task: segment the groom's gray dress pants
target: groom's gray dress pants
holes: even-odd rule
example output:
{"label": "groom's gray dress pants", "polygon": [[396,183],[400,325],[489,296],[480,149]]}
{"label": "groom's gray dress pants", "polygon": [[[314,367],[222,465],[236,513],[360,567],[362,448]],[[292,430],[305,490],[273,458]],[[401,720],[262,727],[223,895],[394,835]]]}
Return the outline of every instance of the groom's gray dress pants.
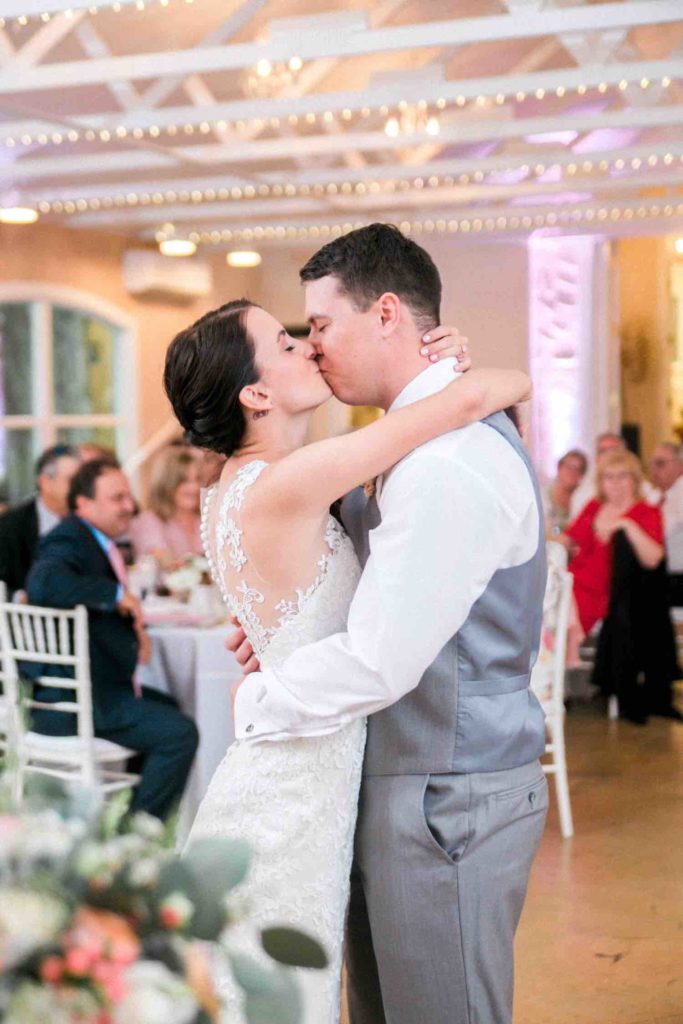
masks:
{"label": "groom's gray dress pants", "polygon": [[525,898],[530,868],[544,828],[548,802],[547,785],[538,761],[517,768],[477,774],[371,776],[363,779],[347,932],[347,960],[351,1024],[510,1024],[512,1016],[513,940]]}

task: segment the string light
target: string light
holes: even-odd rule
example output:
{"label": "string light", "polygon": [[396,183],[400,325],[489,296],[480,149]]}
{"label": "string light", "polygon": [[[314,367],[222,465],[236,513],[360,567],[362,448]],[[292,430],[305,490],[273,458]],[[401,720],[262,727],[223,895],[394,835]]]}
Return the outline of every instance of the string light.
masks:
{"label": "string light", "polygon": [[[158,6],[166,10],[174,3],[176,7],[193,4],[193,0],[115,0],[107,4],[97,4],[75,1],[72,6],[63,11],[65,17],[72,20],[78,12],[86,12],[93,17],[100,13],[107,12],[120,13],[125,7],[133,12],[144,12]],[[15,24],[21,27],[26,27],[32,20],[41,23],[46,23],[63,12],[58,11],[44,11],[26,15],[7,16],[0,18],[0,29]]]}
{"label": "string light", "polygon": [[[226,187],[210,187],[179,191],[175,189],[121,193],[96,197],[74,197],[68,200],[40,201],[37,205],[42,214],[58,214],[97,211],[103,208],[144,206],[169,204],[194,205],[218,202],[242,202],[254,199],[307,197],[311,195],[357,195],[420,191],[428,187],[430,191],[451,189],[457,184],[453,176],[433,174],[426,180],[420,176],[402,179],[391,178],[377,181],[330,181],[314,184],[277,183]],[[595,178],[596,170],[606,176],[610,171],[639,171],[645,164],[652,169],[661,163],[669,168],[678,160],[683,165],[683,155],[669,152],[663,155],[654,153],[626,161],[623,157],[596,162],[587,160],[579,164],[568,155],[569,162],[563,165],[557,160],[551,167],[574,178],[580,171]],[[544,163],[534,165],[520,164],[489,171],[495,183],[500,175],[520,173],[525,177],[542,178],[549,169]],[[458,175],[457,185],[463,187],[486,182],[486,172],[479,170]],[[65,202],[73,204],[73,209],[67,211]]]}
{"label": "string light", "polygon": [[[400,221],[399,228],[404,234],[441,233],[475,233],[537,230],[547,228],[559,228],[582,224],[628,221],[636,219],[683,217],[683,202],[676,204],[662,201],[636,207],[602,205],[590,207],[565,208],[520,216],[508,213],[495,216],[484,216]],[[277,241],[317,239],[323,237],[337,237],[367,225],[368,221],[363,220],[354,222],[310,225],[266,225],[237,229],[226,228],[191,232],[187,237],[198,245],[234,244],[258,239]]]}
{"label": "string light", "polygon": [[[334,122],[335,112],[329,109],[322,112],[312,110],[275,117],[271,114],[245,119],[211,121],[202,116],[193,121],[163,125],[132,126],[121,123],[99,128],[74,128],[67,134],[59,132],[0,136],[0,145],[7,147],[41,145],[60,145],[66,142],[95,142],[99,145],[120,143],[130,136],[139,141],[147,137],[156,140],[165,135],[171,138],[195,133],[208,134],[215,128],[223,132],[251,133],[261,131],[267,126],[275,131],[284,117],[293,128],[303,123],[314,127],[320,120],[327,124]],[[436,101],[421,99],[412,103],[402,100],[392,106],[385,104],[355,108],[348,106],[348,96],[338,117],[345,122],[375,120],[379,117],[387,118],[382,130],[393,139],[402,133],[411,134],[407,120],[420,121],[420,129],[435,135],[439,133],[439,122],[437,113],[449,108],[464,108],[468,103],[478,108],[493,103],[499,105],[512,100],[522,104],[528,95],[522,91],[503,93],[497,89],[488,94],[483,93],[468,98],[461,94],[450,100],[440,96]],[[610,87],[605,81],[593,85],[561,86],[551,90],[540,88],[530,94],[541,100],[550,95],[562,97],[572,90],[583,96],[590,88],[602,94]],[[623,91],[631,85],[644,91],[650,88],[652,81],[645,77],[632,80],[623,79],[611,86]],[[272,69],[272,63],[265,58],[257,65],[268,79],[271,73],[265,74],[267,65]],[[672,84],[672,77],[664,76],[659,82],[666,89]],[[289,64],[298,69],[301,58],[291,58]],[[162,0],[145,0],[147,7]],[[166,0],[175,3],[187,2],[187,0]]]}

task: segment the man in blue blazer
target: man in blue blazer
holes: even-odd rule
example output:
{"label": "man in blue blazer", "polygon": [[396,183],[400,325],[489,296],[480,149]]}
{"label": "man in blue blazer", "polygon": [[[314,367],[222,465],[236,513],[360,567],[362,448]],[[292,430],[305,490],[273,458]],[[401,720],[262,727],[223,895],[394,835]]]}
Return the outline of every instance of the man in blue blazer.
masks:
{"label": "man in blue blazer", "polygon": [[[127,479],[119,467],[107,458],[85,463],[73,478],[69,492],[70,516],[41,540],[38,555],[26,582],[30,603],[49,607],[72,608],[81,603],[88,608],[93,711],[95,734],[139,752],[142,778],[135,792],[132,807],[163,818],[174,808],[182,795],[199,740],[195,722],[181,713],[173,699],[155,690],[138,686],[135,678],[136,666],[149,655],[149,640],[143,628],[139,602],[127,589],[125,565],[113,539],[127,532],[135,508]],[[33,715],[33,728],[51,735],[70,735],[76,731],[75,716],[38,708]],[[50,702],[61,699],[61,690],[34,685],[35,699]],[[40,676],[40,667],[34,667],[33,676]]]}

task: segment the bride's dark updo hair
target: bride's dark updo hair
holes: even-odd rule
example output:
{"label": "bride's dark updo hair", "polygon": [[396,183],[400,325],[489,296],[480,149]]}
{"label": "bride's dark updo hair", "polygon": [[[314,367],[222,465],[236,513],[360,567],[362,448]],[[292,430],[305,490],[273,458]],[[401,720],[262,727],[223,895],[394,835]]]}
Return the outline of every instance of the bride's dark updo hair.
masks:
{"label": "bride's dark updo hair", "polygon": [[246,430],[246,416],[238,396],[243,388],[258,381],[259,373],[256,365],[254,344],[246,326],[247,311],[256,304],[245,299],[230,302],[206,314],[174,338],[167,350],[164,373],[164,387],[173,409],[191,444],[229,456],[242,444]]}

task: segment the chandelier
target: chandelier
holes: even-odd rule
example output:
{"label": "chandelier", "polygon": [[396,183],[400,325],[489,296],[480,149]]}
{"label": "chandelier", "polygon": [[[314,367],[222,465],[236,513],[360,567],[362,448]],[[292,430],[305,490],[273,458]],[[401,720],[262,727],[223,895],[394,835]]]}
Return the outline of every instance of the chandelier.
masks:
{"label": "chandelier", "polygon": [[287,61],[273,62],[266,58],[259,60],[255,67],[249,70],[244,79],[243,85],[245,94],[254,98],[267,98],[273,96],[296,83],[299,74],[303,67],[303,60],[297,56],[293,56]]}
{"label": "chandelier", "polygon": [[401,104],[397,115],[388,118],[384,127],[385,134],[390,137],[395,138],[401,135],[412,135],[425,133],[432,136],[437,136],[440,132],[440,122],[438,116],[430,112],[425,103],[413,107],[406,104]]}

